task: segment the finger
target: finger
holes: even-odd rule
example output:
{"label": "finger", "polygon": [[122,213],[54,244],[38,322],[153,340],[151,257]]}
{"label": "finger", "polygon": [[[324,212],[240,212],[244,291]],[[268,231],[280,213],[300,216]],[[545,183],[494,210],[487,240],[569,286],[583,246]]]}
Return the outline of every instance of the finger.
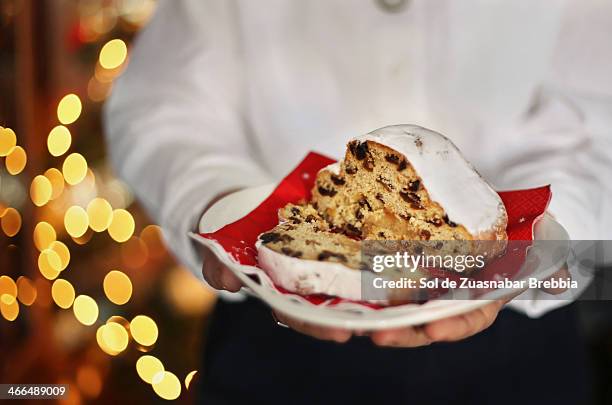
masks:
{"label": "finger", "polygon": [[431,343],[431,339],[429,337],[421,327],[407,327],[397,329],[383,330],[372,332],[371,336],[372,342],[379,346],[411,348],[427,345]]}
{"label": "finger", "polygon": [[433,341],[454,341],[466,338],[475,334],[489,327],[494,321],[499,311],[505,303],[505,300],[498,300],[484,306],[484,307],[473,310],[468,313],[443,319],[426,324],[423,328],[427,336]]}
{"label": "finger", "polygon": [[[550,277],[546,280],[557,279],[565,279],[570,278],[571,280],[571,275],[566,264],[563,267]],[[560,287],[556,288],[541,288],[541,291],[551,294],[556,295],[564,292],[568,289],[564,287],[563,288]]]}
{"label": "finger", "polygon": [[221,282],[222,288],[228,291],[233,292],[238,292],[242,287],[242,283],[238,277],[229,269],[225,266],[221,265],[219,270],[221,277]]}
{"label": "finger", "polygon": [[332,328],[310,324],[306,322],[289,317],[281,313],[274,311],[274,314],[278,320],[292,329],[303,334],[322,340],[328,340],[343,343],[349,340],[352,334],[351,331],[337,328]]}

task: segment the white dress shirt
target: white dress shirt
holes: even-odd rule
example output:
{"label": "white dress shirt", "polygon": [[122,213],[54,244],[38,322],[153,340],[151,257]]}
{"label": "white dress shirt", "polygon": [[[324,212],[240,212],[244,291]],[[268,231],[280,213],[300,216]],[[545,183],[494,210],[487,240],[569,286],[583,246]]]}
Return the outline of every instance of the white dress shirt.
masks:
{"label": "white dress shirt", "polygon": [[[413,123],[433,129],[449,136],[497,190],[523,188],[551,183],[554,196],[549,209],[574,239],[611,239],[612,219],[610,211],[612,181],[612,2],[548,0],[409,0],[406,7],[394,14],[370,0],[162,0],[152,21],[139,36],[131,52],[128,68],[116,83],[106,107],[105,123],[110,153],[118,173],[127,180],[156,221],[163,227],[171,250],[201,278],[201,262],[186,233],[194,230],[205,206],[215,196],[227,190],[279,181],[310,149],[340,158],[347,138],[390,124]],[[532,302],[524,299],[514,304],[535,317],[563,301]]]}

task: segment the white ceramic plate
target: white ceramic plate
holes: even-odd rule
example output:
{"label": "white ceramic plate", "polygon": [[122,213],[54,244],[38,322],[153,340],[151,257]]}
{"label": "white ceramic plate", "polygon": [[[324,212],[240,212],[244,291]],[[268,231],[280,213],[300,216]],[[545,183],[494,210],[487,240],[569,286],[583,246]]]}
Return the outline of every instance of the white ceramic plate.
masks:
{"label": "white ceramic plate", "polygon": [[[511,289],[500,289],[489,292],[477,300],[431,300],[421,305],[411,304],[396,306],[375,310],[359,304],[346,302],[331,306],[325,304],[315,305],[296,295],[279,293],[265,272],[257,267],[242,265],[233,260],[217,242],[204,238],[192,232],[191,237],[198,242],[210,248],[225,265],[236,274],[250,292],[278,311],[307,322],[320,325],[362,330],[375,330],[421,324],[454,315],[461,314],[485,305],[489,302],[519,291]],[[535,241],[528,254],[528,262],[530,257],[546,258],[536,270],[529,273],[529,277],[541,280],[549,277],[562,267],[569,254],[569,238],[565,229],[549,215],[545,215],[536,225],[534,231]],[[275,189],[274,184],[241,190],[225,197],[211,207],[201,219],[199,230],[203,233],[213,232],[243,217],[259,205]],[[543,250],[554,250],[555,261],[550,259],[552,255]],[[537,241],[547,241],[539,246]],[[253,280],[254,275],[259,281]]]}

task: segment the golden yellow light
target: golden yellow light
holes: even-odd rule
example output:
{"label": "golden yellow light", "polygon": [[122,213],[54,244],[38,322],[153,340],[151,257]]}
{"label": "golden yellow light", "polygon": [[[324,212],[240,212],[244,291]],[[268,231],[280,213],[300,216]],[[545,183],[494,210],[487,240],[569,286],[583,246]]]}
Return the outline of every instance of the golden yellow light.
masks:
{"label": "golden yellow light", "polygon": [[157,225],[151,225],[147,225],[141,232],[140,237],[142,241],[146,244],[151,257],[157,258],[165,256],[166,250],[165,245],[163,239],[161,228]]}
{"label": "golden yellow light", "polygon": [[59,275],[61,266],[61,260],[58,254],[54,251],[50,249],[45,249],[39,254],[38,261],[38,265],[40,272],[46,279],[50,280],[54,280]]}
{"label": "golden yellow light", "polygon": [[102,338],[106,346],[112,351],[118,353],[124,351],[127,347],[129,341],[129,337],[128,333],[125,328],[121,325],[117,323],[113,322],[108,322],[102,332]]}
{"label": "golden yellow light", "polygon": [[20,146],[15,146],[11,151],[5,158],[5,165],[8,172],[12,175],[16,175],[20,173],[25,168],[27,161],[27,155],[24,149]]}
{"label": "golden yellow light", "polygon": [[92,325],[96,322],[99,313],[98,306],[94,299],[86,295],[80,295],[75,298],[73,305],[73,309],[75,316],[79,322],[87,326]]}
{"label": "golden yellow light", "polygon": [[93,366],[89,365],[84,365],[77,370],[76,377],[76,381],[79,388],[87,398],[96,398],[100,394],[102,387],[102,378],[99,371]]}
{"label": "golden yellow light", "polygon": [[180,395],[181,391],[181,384],[179,380],[176,375],[171,372],[167,371],[162,371],[164,372],[159,372],[154,376],[152,385],[153,389],[157,395],[164,399],[169,400],[173,400],[177,399]]}
{"label": "golden yellow light", "polygon": [[51,168],[44,172],[44,176],[48,179],[51,184],[52,188],[51,201],[59,197],[63,191],[64,187],[64,179],[62,174],[57,168]]}
{"label": "golden yellow light", "polygon": [[102,67],[106,69],[114,69],[118,67],[123,64],[127,56],[127,47],[124,41],[120,39],[114,39],[107,42],[102,48],[100,52],[99,58],[99,62]]}
{"label": "golden yellow light", "polygon": [[164,371],[164,367],[161,361],[155,357],[150,355],[143,355],[137,360],[136,365],[136,369],[138,374],[142,380],[151,385],[153,381],[153,377],[159,373]]}
{"label": "golden yellow light", "polygon": [[70,261],[70,252],[67,246],[63,242],[59,241],[53,241],[48,247],[55,252],[59,257],[61,262],[60,271],[63,271],[68,265]]}
{"label": "golden yellow light", "polygon": [[82,207],[76,206],[71,206],[66,212],[64,218],[64,225],[66,230],[69,235],[75,238],[78,238],[84,235],[87,230],[89,225],[89,221],[87,213]]}
{"label": "golden yellow light", "polygon": [[89,220],[89,225],[92,230],[96,232],[101,232],[107,229],[111,223],[112,219],[113,213],[112,207],[108,201],[102,198],[95,198],[88,204],[87,208],[87,212]]}
{"label": "golden yellow light", "polygon": [[158,329],[156,323],[150,317],[143,315],[138,315],[131,320],[130,327],[130,331],[135,341],[140,344],[144,346],[152,346],[156,341],[158,337]]}
{"label": "golden yellow light", "polygon": [[50,199],[52,195],[52,186],[49,180],[45,176],[41,175],[37,175],[33,180],[30,186],[30,196],[32,201],[36,206],[40,207],[46,204]]}
{"label": "golden yellow light", "polygon": [[22,221],[20,213],[15,209],[11,207],[4,209],[4,213],[0,221],[0,226],[5,234],[10,237],[15,236],[19,231],[21,229]]}
{"label": "golden yellow light", "polygon": [[17,298],[15,296],[8,294],[4,294],[0,295],[0,300],[3,304],[7,305],[11,305],[15,302]]}
{"label": "golden yellow light", "polygon": [[67,152],[71,144],[72,138],[71,134],[68,128],[62,125],[58,125],[51,130],[48,136],[47,141],[47,145],[49,152],[52,156],[60,156]]}
{"label": "golden yellow light", "polygon": [[124,242],[128,240],[132,235],[134,231],[135,227],[135,223],[133,218],[131,214],[127,211],[123,209],[117,209],[113,211],[111,223],[108,228],[108,231],[111,238],[118,242]]}
{"label": "golden yellow light", "polygon": [[131,297],[133,289],[132,284],[128,276],[122,272],[117,270],[111,270],[105,277],[103,281],[103,287],[105,294],[110,301],[118,305],[122,305],[128,302]]}
{"label": "golden yellow light", "polygon": [[62,170],[63,176],[66,182],[71,185],[75,185],[79,183],[84,179],[87,174],[87,170],[88,168],[86,159],[82,155],[78,153],[73,153],[68,155],[64,161],[62,166]]}
{"label": "golden yellow light", "polygon": [[187,375],[185,378],[185,385],[186,389],[189,389],[189,387],[193,378],[197,372],[197,370],[194,370],[187,374]]}
{"label": "golden yellow light", "polygon": [[18,289],[16,284],[11,277],[4,275],[0,277],[0,295],[8,294],[13,296],[16,297],[18,293]]}
{"label": "golden yellow light", "polygon": [[50,247],[51,243],[53,243],[56,239],[56,234],[55,230],[48,222],[42,221],[37,224],[34,229],[33,236],[34,243],[36,247],[40,252]]}
{"label": "golden yellow light", "polygon": [[37,294],[37,290],[34,284],[27,277],[21,276],[17,280],[16,284],[18,290],[17,297],[22,304],[29,306],[36,300]]}
{"label": "golden yellow light", "polygon": [[57,109],[57,113],[58,119],[61,123],[65,125],[70,124],[76,121],[79,117],[81,113],[82,109],[82,105],[80,100],[78,96],[74,94],[68,94],[61,99],[58,105]]}
{"label": "golden yellow light", "polygon": [[100,348],[102,350],[106,353],[113,356],[115,356],[120,353],[118,352],[114,351],[109,347],[107,345],[103,337],[104,331],[107,325],[105,324],[99,327],[96,332],[96,338],[98,345]]}
{"label": "golden yellow light", "polygon": [[9,321],[14,321],[17,317],[19,313],[19,305],[17,301],[14,297],[7,294],[0,295],[0,312],[5,319]]}
{"label": "golden yellow light", "polygon": [[93,231],[92,231],[88,228],[85,234],[80,237],[76,238],[72,238],[74,242],[80,245],[83,245],[89,242],[91,239],[93,235]]}
{"label": "golden yellow light", "polygon": [[95,102],[100,102],[107,98],[111,90],[112,81],[102,81],[98,80],[98,76],[97,74],[89,80],[87,88],[88,95],[91,100]]}
{"label": "golden yellow light", "polygon": [[58,279],[54,281],[51,289],[51,293],[53,300],[56,304],[58,306],[63,309],[67,309],[70,308],[75,300],[75,292],[74,288],[70,282],[66,280],[62,279]]}
{"label": "golden yellow light", "polygon": [[9,128],[0,127],[0,156],[6,156],[10,154],[16,145],[16,136],[13,130]]}

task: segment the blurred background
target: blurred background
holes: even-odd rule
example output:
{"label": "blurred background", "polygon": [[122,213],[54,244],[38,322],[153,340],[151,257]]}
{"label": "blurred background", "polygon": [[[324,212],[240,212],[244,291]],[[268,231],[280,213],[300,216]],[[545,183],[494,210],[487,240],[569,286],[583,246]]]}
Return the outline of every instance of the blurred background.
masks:
{"label": "blurred background", "polygon": [[[215,303],[215,295],[175,262],[165,248],[159,228],[149,220],[125,184],[114,176],[106,157],[100,117],[103,103],[112,90],[113,82],[129,62],[131,42],[155,11],[156,0],[0,0],[0,383],[62,383],[71,385],[70,396],[60,404],[160,402],[170,398],[192,403],[197,384],[206,323]],[[580,301],[581,324],[591,356],[596,404],[612,403],[612,320],[609,302]]]}
{"label": "blurred background", "polygon": [[137,31],[147,23],[156,6],[155,0],[0,0],[0,312],[0,383],[70,383],[70,396],[60,403],[152,403],[178,397],[189,402],[191,389],[197,380],[205,322],[215,302],[214,294],[173,261],[163,244],[159,228],[148,219],[124,183],[114,177],[107,161],[100,119],[102,106],[112,87],[112,83],[129,61],[129,47]]}

